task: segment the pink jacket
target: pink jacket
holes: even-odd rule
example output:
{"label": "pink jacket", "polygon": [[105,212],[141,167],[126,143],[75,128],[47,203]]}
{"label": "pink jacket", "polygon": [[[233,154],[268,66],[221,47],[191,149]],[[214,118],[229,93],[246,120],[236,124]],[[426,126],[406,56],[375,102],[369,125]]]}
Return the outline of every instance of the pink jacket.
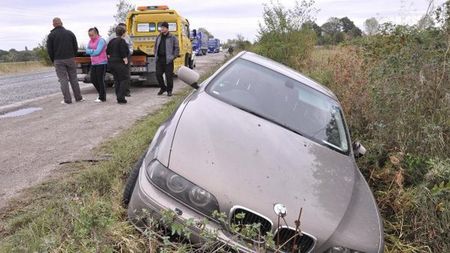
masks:
{"label": "pink jacket", "polygon": [[107,47],[106,42],[101,36],[97,36],[99,37],[90,40],[87,48],[86,53],[91,56],[91,61],[92,65],[94,65],[107,64],[108,58],[107,60],[106,49]]}

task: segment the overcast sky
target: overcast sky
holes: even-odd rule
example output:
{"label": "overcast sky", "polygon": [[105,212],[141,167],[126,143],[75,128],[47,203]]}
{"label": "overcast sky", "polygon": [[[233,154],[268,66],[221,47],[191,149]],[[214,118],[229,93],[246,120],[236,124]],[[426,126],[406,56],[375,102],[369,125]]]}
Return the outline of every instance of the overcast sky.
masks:
{"label": "overcast sky", "polygon": [[[107,30],[114,22],[113,16],[117,10],[115,4],[119,1],[109,0],[46,0],[35,1],[17,0],[0,0],[0,49],[8,50],[12,48],[23,50],[27,45],[30,49],[37,46],[52,28],[51,19],[56,16],[61,17],[66,28],[72,30],[76,35],[80,44],[88,42],[87,31],[89,27],[96,26],[102,35],[106,35]],[[165,0],[150,1],[130,0],[135,6],[164,4],[178,11],[182,15],[190,20],[192,28],[205,27],[215,36],[223,40],[234,38],[238,32],[251,41],[256,39],[258,24],[261,20],[263,6],[268,0]],[[315,6],[319,11],[316,16],[318,25],[323,24],[330,17],[349,17],[358,26],[362,29],[364,20],[371,17],[375,17],[381,22],[391,21],[395,23],[406,24],[414,24],[426,11],[430,0],[316,0]],[[294,6],[296,0],[280,0],[280,2],[288,8]],[[436,5],[444,2],[446,0],[434,0]]]}

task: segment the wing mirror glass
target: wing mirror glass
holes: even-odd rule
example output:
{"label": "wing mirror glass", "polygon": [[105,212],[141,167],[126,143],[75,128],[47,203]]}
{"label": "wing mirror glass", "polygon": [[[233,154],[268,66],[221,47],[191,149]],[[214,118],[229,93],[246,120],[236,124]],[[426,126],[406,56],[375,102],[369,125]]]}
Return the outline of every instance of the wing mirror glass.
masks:
{"label": "wing mirror glass", "polygon": [[178,71],[177,75],[179,79],[194,88],[197,89],[199,88],[198,83],[200,76],[197,72],[187,67],[183,66],[178,70]]}
{"label": "wing mirror glass", "polygon": [[353,149],[355,158],[358,158],[364,156],[367,151],[365,147],[358,141],[355,141],[352,146],[353,146]]}

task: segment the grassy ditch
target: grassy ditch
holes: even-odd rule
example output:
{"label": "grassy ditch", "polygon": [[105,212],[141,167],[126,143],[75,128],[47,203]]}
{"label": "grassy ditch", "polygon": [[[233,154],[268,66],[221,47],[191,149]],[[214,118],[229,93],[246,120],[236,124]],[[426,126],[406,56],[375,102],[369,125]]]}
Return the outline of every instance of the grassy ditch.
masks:
{"label": "grassy ditch", "polygon": [[[149,144],[158,128],[174,111],[192,89],[186,88],[181,93],[176,95],[159,110],[136,122],[131,128],[103,144],[93,152],[100,157],[108,157],[108,159],[93,163],[83,163],[67,165],[66,170],[70,171],[63,176],[27,190],[20,199],[14,200],[8,208],[0,213],[0,252],[142,252],[149,249],[149,242],[147,237],[138,233],[126,219],[126,211],[121,205],[121,200],[124,183],[133,164]],[[202,76],[207,78],[213,71]]]}

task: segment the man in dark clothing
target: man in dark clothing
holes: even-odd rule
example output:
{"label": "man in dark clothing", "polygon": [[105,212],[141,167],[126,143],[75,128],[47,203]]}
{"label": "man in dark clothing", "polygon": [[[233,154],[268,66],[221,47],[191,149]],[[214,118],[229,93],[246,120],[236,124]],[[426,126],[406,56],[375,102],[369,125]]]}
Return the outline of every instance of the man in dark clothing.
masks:
{"label": "man in dark clothing", "polygon": [[129,48],[126,42],[122,37],[125,32],[124,28],[120,26],[116,26],[116,35],[117,37],[109,41],[106,52],[108,56],[108,63],[110,70],[114,76],[115,84],[115,90],[117,98],[117,102],[120,104],[124,104],[128,102],[125,98],[126,93],[126,89],[130,81],[130,73],[128,65]]}
{"label": "man in dark clothing", "polygon": [[71,31],[65,29],[60,18],[53,18],[53,24],[54,28],[48,36],[47,41],[47,49],[50,59],[54,64],[57,76],[59,80],[64,99],[61,103],[66,104],[71,104],[72,100],[69,88],[69,80],[76,102],[83,101],[77,77],[75,58],[78,48],[76,37]]}
{"label": "man in dark clothing", "polygon": [[[156,76],[159,84],[161,88],[157,95],[161,95],[167,91],[168,96],[172,96],[173,85],[174,59],[179,57],[179,43],[177,37],[170,34],[168,28],[169,26],[167,22],[162,22],[161,27],[160,25],[161,32],[158,36],[155,43],[154,52],[156,64]],[[163,74],[165,74],[167,85],[167,87],[164,82]]]}

